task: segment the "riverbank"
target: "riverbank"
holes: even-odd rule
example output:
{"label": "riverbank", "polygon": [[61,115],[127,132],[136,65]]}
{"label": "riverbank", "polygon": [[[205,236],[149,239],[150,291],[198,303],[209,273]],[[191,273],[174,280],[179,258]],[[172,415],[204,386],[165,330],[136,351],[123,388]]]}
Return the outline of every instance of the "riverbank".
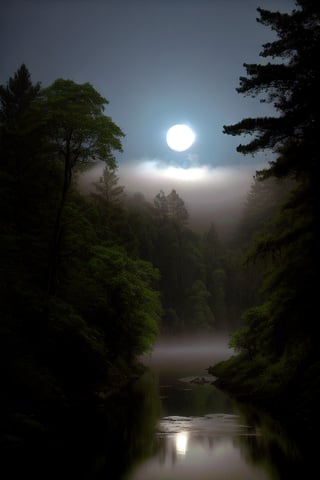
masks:
{"label": "riverbank", "polygon": [[227,393],[233,398],[242,403],[246,403],[259,408],[281,421],[291,432],[296,433],[300,428],[304,435],[314,435],[318,430],[320,424],[319,417],[319,377],[316,372],[314,376],[307,371],[301,376],[276,378],[273,383],[269,377],[266,381],[263,377],[263,372],[259,371],[255,363],[239,355],[231,357],[227,360],[208,367],[208,373],[213,376],[213,384],[218,388]]}

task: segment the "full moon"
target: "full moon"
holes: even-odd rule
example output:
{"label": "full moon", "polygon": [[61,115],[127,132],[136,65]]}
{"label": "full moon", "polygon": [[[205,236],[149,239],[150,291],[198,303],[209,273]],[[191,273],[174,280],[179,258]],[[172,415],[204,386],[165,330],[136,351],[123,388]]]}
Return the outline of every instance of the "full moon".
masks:
{"label": "full moon", "polygon": [[195,134],[190,127],[184,124],[176,124],[169,128],[167,132],[166,139],[168,146],[173,150],[180,152],[184,151],[190,148],[194,142],[195,138]]}

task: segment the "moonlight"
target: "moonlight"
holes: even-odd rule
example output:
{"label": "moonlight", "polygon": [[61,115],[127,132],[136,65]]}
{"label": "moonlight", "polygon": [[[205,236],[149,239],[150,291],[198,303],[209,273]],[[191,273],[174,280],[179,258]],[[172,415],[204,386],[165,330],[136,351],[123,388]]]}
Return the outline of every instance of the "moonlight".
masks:
{"label": "moonlight", "polygon": [[176,124],[169,128],[167,132],[166,139],[168,146],[173,150],[180,152],[184,151],[190,148],[194,142],[195,138],[195,134],[190,127],[184,124]]}

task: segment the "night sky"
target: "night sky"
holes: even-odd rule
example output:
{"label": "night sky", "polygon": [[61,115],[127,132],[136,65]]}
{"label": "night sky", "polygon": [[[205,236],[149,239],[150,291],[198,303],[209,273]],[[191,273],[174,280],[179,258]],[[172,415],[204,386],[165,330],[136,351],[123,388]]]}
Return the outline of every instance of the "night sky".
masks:
{"label": "night sky", "polygon": [[[119,166],[120,184],[125,185],[127,192],[142,191],[150,200],[162,189],[168,194],[173,187],[185,201],[193,222],[202,218],[226,226],[233,224],[241,209],[256,169],[264,166],[271,159],[270,152],[255,157],[238,154],[235,147],[243,140],[222,134],[223,125],[235,123],[243,118],[273,113],[269,105],[259,103],[258,99],[245,98],[236,92],[240,76],[245,74],[243,63],[265,62],[259,55],[263,44],[276,38],[271,30],[257,23],[257,7],[282,11],[294,9],[294,0],[12,0],[1,2],[0,29],[0,84],[6,83],[23,62],[27,65],[33,80],[47,86],[59,77],[71,79],[78,83],[90,82],[109,102],[106,112],[126,134],[123,144],[124,152],[116,156]],[[185,123],[193,128],[197,140],[187,152],[174,152],[167,146],[165,138],[167,130],[174,123]],[[101,166],[91,172],[90,181],[100,174]]]}

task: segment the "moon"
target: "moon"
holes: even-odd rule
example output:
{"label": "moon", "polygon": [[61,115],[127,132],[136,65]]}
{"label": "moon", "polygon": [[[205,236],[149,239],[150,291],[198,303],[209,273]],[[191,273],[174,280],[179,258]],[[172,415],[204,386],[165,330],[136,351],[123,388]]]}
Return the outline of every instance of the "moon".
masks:
{"label": "moon", "polygon": [[166,136],[166,140],[169,147],[173,150],[180,152],[187,150],[191,147],[195,140],[195,134],[192,129],[188,126],[184,124],[176,124],[168,129]]}

